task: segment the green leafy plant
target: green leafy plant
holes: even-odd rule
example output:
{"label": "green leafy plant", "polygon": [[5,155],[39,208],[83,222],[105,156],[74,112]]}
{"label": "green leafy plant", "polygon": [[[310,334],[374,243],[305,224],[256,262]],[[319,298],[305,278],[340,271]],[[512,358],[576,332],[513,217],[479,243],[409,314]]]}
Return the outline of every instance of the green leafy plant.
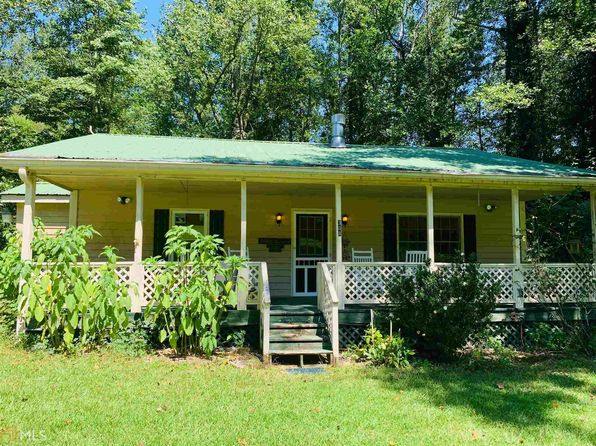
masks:
{"label": "green leafy plant", "polygon": [[360,345],[352,346],[348,351],[348,355],[362,361],[367,361],[374,365],[391,367],[396,368],[404,368],[410,365],[409,359],[416,353],[410,347],[405,339],[400,336],[384,336],[378,329],[371,327],[365,332],[363,343]]}
{"label": "green leafy plant", "polygon": [[165,256],[176,260],[157,265],[159,258],[148,259],[145,264],[148,271],[155,270],[155,290],[145,312],[146,318],[158,325],[160,342],[168,341],[170,346],[179,354],[200,353],[211,356],[217,346],[217,338],[220,328],[220,320],[228,305],[235,305],[237,301],[236,287],[247,287],[237,273],[243,265],[244,259],[235,256],[224,257],[222,247],[223,241],[213,236],[202,234],[191,226],[174,226],[166,235]]}
{"label": "green leafy plant", "polygon": [[3,233],[6,243],[4,249],[0,250],[0,331],[7,333],[14,332],[17,315],[17,306],[19,283],[22,265],[20,248],[21,250],[20,233],[12,228]]}
{"label": "green leafy plant", "polygon": [[85,249],[87,241],[97,233],[90,225],[70,228],[55,235],[47,235],[42,227],[37,227],[33,243],[34,260],[24,264],[21,272],[22,288],[19,308],[24,314],[28,325],[35,325],[40,328],[42,340],[47,338],[52,346],[57,349],[72,351],[75,347],[75,338],[79,348],[86,348],[100,343],[107,337],[114,338],[128,325],[128,313],[131,307],[131,297],[129,293],[129,285],[121,282],[116,271],[116,264],[119,259],[114,248],[105,247],[101,255],[107,259],[96,271],[91,269],[88,255]]}
{"label": "green leafy plant", "polygon": [[537,351],[556,351],[563,350],[569,345],[569,339],[565,332],[554,325],[543,322],[540,322],[533,324],[527,329],[525,337],[526,343],[529,349]]}
{"label": "green leafy plant", "polygon": [[481,274],[477,263],[455,263],[433,271],[426,267],[420,267],[412,276],[397,276],[389,287],[389,298],[394,307],[394,312],[398,317],[396,322],[405,337],[412,340],[416,349],[432,355],[445,356],[453,355],[458,348],[462,347],[468,338],[482,330],[486,325],[492,311],[495,307],[501,283],[491,281]]}

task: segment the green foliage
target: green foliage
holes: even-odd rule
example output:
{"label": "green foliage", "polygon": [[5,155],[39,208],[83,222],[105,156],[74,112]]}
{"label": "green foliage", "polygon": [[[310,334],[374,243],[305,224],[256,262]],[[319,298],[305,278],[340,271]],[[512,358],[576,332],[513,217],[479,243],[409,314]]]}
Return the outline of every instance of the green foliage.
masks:
{"label": "green foliage", "polygon": [[87,241],[96,233],[91,226],[70,227],[64,232],[53,235],[46,234],[42,227],[37,227],[33,244],[34,260],[24,265],[21,274],[23,282],[19,310],[24,313],[28,325],[34,324],[41,329],[41,339],[47,339],[55,349],[71,351],[76,348],[84,349],[100,344],[106,337],[115,338],[128,324],[128,312],[131,306],[131,298],[128,284],[122,284],[116,272],[116,263],[119,258],[112,247],[105,247],[101,254],[106,260],[95,273],[91,268],[88,255],[85,249]]}
{"label": "green foliage", "polygon": [[143,355],[150,351],[151,340],[149,327],[141,321],[134,321],[128,325],[128,327],[119,333],[118,336],[109,343],[109,347],[113,350],[127,356],[138,357]]}
{"label": "green foliage", "polygon": [[476,334],[484,328],[495,306],[501,283],[494,283],[482,275],[476,263],[455,263],[432,271],[427,267],[419,267],[413,276],[397,276],[389,288],[389,297],[395,313],[398,317],[397,324],[403,329],[402,333],[406,338],[411,339],[418,350],[441,355],[453,355],[455,351],[463,346],[469,336]]}
{"label": "green foliage", "polygon": [[20,247],[21,249],[20,234],[13,228],[7,230],[3,235],[6,239],[6,245],[0,252],[0,330],[7,332],[13,332],[15,328],[17,312],[17,307],[19,280],[21,273],[22,264],[20,258],[21,256]]}
{"label": "green foliage", "polygon": [[384,336],[378,329],[371,327],[366,332],[364,336],[364,340],[361,345],[351,346],[348,351],[348,355],[362,361],[367,361],[376,366],[385,366],[395,368],[405,368],[410,366],[409,360],[414,355],[414,351],[409,346],[406,340],[400,336]]}
{"label": "green foliage", "polygon": [[526,333],[526,342],[531,350],[542,351],[558,351],[563,350],[569,345],[569,339],[564,331],[560,330],[556,325],[541,322],[530,325]]}
{"label": "green foliage", "polygon": [[[146,318],[158,326],[160,342],[168,341],[170,345],[179,355],[197,351],[210,357],[216,348],[221,318],[227,306],[237,304],[236,284],[241,288],[247,286],[238,276],[238,270],[243,264],[243,259],[236,257],[223,257],[222,240],[210,235],[204,235],[190,226],[174,226],[166,234],[165,256],[177,260],[166,262],[165,268],[160,265],[156,273],[154,293],[145,311]],[[157,267],[157,258],[150,258],[145,263],[145,267],[149,270]]]}
{"label": "green foliage", "polygon": [[233,332],[229,334],[226,338],[226,342],[230,344],[233,347],[239,348],[247,346],[246,341],[246,330],[234,330]]}

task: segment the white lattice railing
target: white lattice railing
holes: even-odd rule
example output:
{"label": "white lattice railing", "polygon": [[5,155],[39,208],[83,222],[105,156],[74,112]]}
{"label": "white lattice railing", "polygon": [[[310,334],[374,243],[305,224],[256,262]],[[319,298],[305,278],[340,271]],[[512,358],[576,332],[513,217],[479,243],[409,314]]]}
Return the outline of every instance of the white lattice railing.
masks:
{"label": "white lattice railing", "polygon": [[318,306],[325,318],[327,325],[332,347],[333,357],[332,361],[335,363],[339,355],[339,301],[329,268],[328,263],[320,262],[317,267],[318,295]]}
{"label": "white lattice railing", "polygon": [[561,299],[566,302],[596,301],[596,295],[595,266],[590,264],[553,264],[527,265],[523,264],[521,270],[521,275],[523,279],[523,294],[525,302],[547,302],[551,300]]}
{"label": "white lattice railing", "polygon": [[[492,280],[497,281],[501,284],[501,291],[498,297],[498,303],[523,305],[523,302],[535,302],[539,300],[539,279],[535,276],[540,273],[541,269],[554,273],[558,284],[556,288],[560,295],[567,296],[566,301],[574,301],[575,295],[579,299],[585,300],[587,295],[590,300],[595,300],[594,288],[595,287],[593,265],[559,264],[546,264],[538,268],[525,264],[517,272],[514,264],[481,264],[480,269],[483,275]],[[387,303],[388,286],[396,276],[413,274],[417,268],[426,267],[421,264],[417,264],[394,262],[377,262],[363,263],[345,262],[340,265],[333,263],[328,263],[331,280],[335,287],[338,295],[344,300],[339,304]],[[440,268],[450,265],[442,263],[435,265]]]}

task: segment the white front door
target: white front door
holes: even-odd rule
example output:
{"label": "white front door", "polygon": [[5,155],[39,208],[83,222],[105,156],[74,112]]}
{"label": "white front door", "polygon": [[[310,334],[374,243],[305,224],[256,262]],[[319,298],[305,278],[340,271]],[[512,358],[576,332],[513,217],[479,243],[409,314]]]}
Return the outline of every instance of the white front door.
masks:
{"label": "white front door", "polygon": [[317,296],[317,264],[322,261],[329,261],[329,216],[328,212],[315,211],[306,211],[303,213],[298,211],[294,215],[294,232],[293,237],[294,241],[293,272],[293,296]]}

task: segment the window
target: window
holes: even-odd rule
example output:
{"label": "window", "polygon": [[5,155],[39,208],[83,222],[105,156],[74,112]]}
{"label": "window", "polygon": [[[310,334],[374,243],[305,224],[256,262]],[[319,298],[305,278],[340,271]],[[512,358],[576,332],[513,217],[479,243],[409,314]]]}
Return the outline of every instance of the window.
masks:
{"label": "window", "polygon": [[179,226],[193,226],[194,229],[204,234],[208,234],[208,211],[204,210],[174,210],[172,213],[172,225]]}
{"label": "window", "polygon": [[[448,261],[453,256],[462,250],[461,243],[461,220],[460,216],[444,216],[434,216],[435,253],[437,261]],[[405,261],[407,251],[427,251],[427,239],[426,216],[405,216],[398,216],[398,249],[400,261]]]}
{"label": "window", "polygon": [[298,214],[296,217],[296,229],[297,257],[327,257],[328,241],[328,230],[327,215],[319,214]]}

